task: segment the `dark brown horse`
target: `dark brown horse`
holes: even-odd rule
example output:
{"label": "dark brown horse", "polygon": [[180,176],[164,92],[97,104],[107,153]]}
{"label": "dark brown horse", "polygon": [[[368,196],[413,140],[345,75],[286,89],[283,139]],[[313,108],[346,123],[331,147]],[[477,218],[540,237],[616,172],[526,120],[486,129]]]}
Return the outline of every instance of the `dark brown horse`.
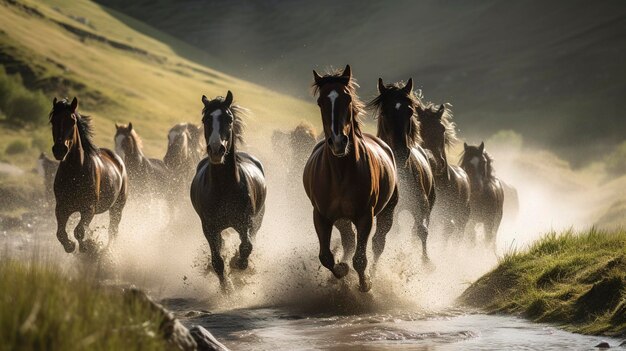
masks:
{"label": "dark brown horse", "polygon": [[211,250],[211,257],[213,269],[217,274],[223,289],[228,290],[231,282],[224,276],[224,261],[221,255],[222,239],[221,232],[232,227],[238,232],[241,241],[238,254],[234,259],[235,267],[243,270],[248,267],[248,260],[253,248],[252,241],[261,225],[265,209],[266,187],[263,167],[260,161],[249,154],[237,151],[239,143],[243,143],[243,119],[244,109],[233,104],[233,95],[229,90],[226,98],[218,97],[212,100],[202,97],[203,105],[202,116],[208,156],[199,163],[196,174],[191,185],[191,201],[202,222],[202,228]]}
{"label": "dark brown horse", "polygon": [[121,159],[111,150],[96,147],[92,141],[91,122],[88,116],[81,116],[77,111],[78,101],[75,97],[70,103],[66,99],[59,101],[55,97],[50,117],[54,144],[52,150],[54,157],[61,162],[54,181],[54,190],[56,201],[57,237],[68,253],[75,251],[75,243],[67,236],[66,227],[69,216],[76,212],[80,213],[80,221],[74,231],[74,235],[79,243],[80,250],[84,252],[88,249],[85,238],[85,234],[89,229],[89,225],[95,215],[109,211],[110,218],[109,233],[109,243],[116,237],[127,195],[127,178],[126,169]]}
{"label": "dark brown horse", "polygon": [[143,196],[145,191],[152,195],[156,194],[162,196],[167,195],[170,188],[170,173],[162,160],[146,157],[142,151],[143,145],[142,141],[133,127],[132,123],[125,125],[116,123],[116,132],[114,138],[116,152],[123,160],[127,169],[129,180],[131,184],[133,194],[137,196],[137,192]]}
{"label": "dark brown horse", "polygon": [[399,195],[399,205],[396,214],[403,210],[409,211],[413,215],[415,222],[411,232],[421,240],[423,255],[423,259],[428,260],[427,245],[428,229],[431,211],[435,202],[435,192],[433,174],[431,170],[426,151],[421,147],[420,126],[417,115],[417,110],[420,105],[420,101],[413,91],[413,82],[410,78],[405,85],[398,83],[385,85],[380,77],[378,83],[379,96],[368,103],[368,107],[374,109],[378,124],[378,136],[392,148],[398,167]]}
{"label": "dark brown horse", "polygon": [[[171,171],[171,182],[173,187],[178,188],[187,188],[190,184],[194,174],[197,165],[203,157],[205,148],[202,136],[203,132],[202,127],[191,123],[178,123],[168,131],[168,148],[163,160],[166,166]],[[176,190],[175,193],[180,193]]]}
{"label": "dark brown horse", "polygon": [[418,114],[421,125],[421,135],[424,147],[432,153],[430,160],[435,179],[436,202],[433,211],[433,218],[442,221],[443,228],[449,238],[453,237],[460,238],[463,234],[470,215],[470,190],[469,179],[465,171],[458,166],[449,164],[445,147],[453,145],[456,140],[455,124],[451,121],[451,114],[443,103],[438,109],[430,103],[427,107],[418,106]]}
{"label": "dark brown horse", "polygon": [[484,142],[477,146],[472,146],[464,143],[464,151],[460,163],[461,167],[466,171],[470,179],[471,191],[471,211],[470,220],[466,229],[467,235],[471,240],[475,240],[475,226],[479,223],[483,224],[486,242],[491,246],[495,247],[497,233],[503,214],[503,210],[504,194],[502,184],[495,176],[493,168],[493,160],[489,154],[485,151]]}
{"label": "dark brown horse", "polygon": [[[314,71],[314,91],[318,97],[317,102],[320,108],[324,130],[325,139],[316,145],[304,169],[303,181],[305,190],[314,208],[313,218],[320,245],[319,258],[323,266],[330,270],[336,278],[341,278],[349,272],[349,265],[345,262],[355,251],[355,238],[351,224],[356,225],[356,251],[353,258],[353,267],[358,273],[361,291],[365,292],[371,290],[371,280],[366,272],[367,264],[366,249],[375,216],[377,220],[376,232],[372,240],[375,264],[383,251],[387,234],[393,223],[394,210],[398,200],[396,177],[396,166],[392,151],[382,140],[362,132],[360,116],[363,112],[363,105],[356,94],[357,83],[352,79],[350,65],[345,70],[321,76]],[[337,264],[330,249],[332,228],[335,223],[340,231],[344,253],[343,262]]]}

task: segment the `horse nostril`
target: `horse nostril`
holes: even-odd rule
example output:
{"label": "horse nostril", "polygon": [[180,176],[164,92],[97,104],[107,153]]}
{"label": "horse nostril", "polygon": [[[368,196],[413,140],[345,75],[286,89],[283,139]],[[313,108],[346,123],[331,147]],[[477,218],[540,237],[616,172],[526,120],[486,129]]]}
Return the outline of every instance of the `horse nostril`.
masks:
{"label": "horse nostril", "polygon": [[226,149],[224,145],[220,145],[219,152],[220,154],[224,154],[226,151]]}
{"label": "horse nostril", "polygon": [[332,141],[332,138],[328,138],[327,141],[327,142],[331,147],[333,143]]}
{"label": "horse nostril", "polygon": [[342,135],[341,140],[343,145],[346,145],[348,142],[348,137],[346,135]]}

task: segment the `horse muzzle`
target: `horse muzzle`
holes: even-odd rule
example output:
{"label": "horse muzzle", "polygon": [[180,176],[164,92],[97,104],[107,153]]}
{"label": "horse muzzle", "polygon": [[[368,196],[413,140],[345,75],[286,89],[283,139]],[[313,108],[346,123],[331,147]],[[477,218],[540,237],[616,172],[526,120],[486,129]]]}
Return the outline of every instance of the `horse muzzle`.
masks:
{"label": "horse muzzle", "polygon": [[210,162],[214,164],[223,164],[224,162],[224,158],[226,154],[226,147],[221,143],[211,143],[208,148],[207,146],[207,151],[209,158]]}
{"label": "horse muzzle", "polygon": [[52,148],[52,152],[56,160],[60,161],[64,159],[67,154],[68,150],[68,147],[64,144],[57,144],[55,143]]}
{"label": "horse muzzle", "polygon": [[346,155],[348,151],[348,146],[349,140],[347,136],[343,134],[337,135],[333,134],[327,141],[329,145],[334,156],[338,157],[342,157]]}

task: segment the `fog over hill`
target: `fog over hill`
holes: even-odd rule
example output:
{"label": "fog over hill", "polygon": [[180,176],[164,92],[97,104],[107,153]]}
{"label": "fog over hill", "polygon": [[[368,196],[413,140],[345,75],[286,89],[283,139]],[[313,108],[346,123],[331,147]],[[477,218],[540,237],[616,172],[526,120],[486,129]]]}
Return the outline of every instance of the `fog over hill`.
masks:
{"label": "fog over hill", "polygon": [[428,100],[452,103],[461,132],[472,142],[486,137],[501,129],[513,129],[522,133],[526,140],[548,147],[576,164],[602,156],[626,137],[626,120],[622,112],[626,106],[626,4],[622,1],[487,1],[473,2],[450,0],[375,2],[355,1],[229,1],[171,0],[147,1],[97,0],[102,4],[134,17],[206,51],[214,60],[211,66],[234,75],[312,101],[309,95],[312,68],[323,69],[331,64],[338,68],[349,62],[361,84],[363,98],[375,94],[376,80],[381,75],[386,82],[414,77]]}

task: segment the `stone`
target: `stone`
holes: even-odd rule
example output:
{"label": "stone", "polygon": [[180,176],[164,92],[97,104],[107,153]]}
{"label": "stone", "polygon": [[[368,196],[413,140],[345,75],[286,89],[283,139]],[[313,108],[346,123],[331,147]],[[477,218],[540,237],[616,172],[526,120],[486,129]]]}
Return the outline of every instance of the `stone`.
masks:
{"label": "stone", "polygon": [[226,347],[218,341],[215,338],[210,332],[203,327],[198,325],[193,325],[189,330],[189,332],[195,341],[197,345],[197,351],[229,351]]}

